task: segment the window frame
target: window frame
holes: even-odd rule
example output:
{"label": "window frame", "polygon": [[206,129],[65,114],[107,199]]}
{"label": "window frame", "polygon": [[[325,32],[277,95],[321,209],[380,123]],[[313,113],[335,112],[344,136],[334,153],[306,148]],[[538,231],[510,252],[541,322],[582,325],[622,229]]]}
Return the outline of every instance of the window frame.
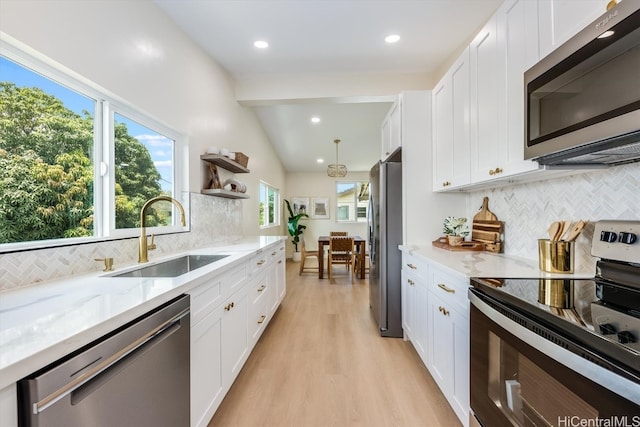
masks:
{"label": "window frame", "polygon": [[265,205],[264,215],[266,219],[269,216],[268,203],[269,190],[273,190],[275,193],[276,199],[273,204],[275,211],[273,216],[275,222],[266,224],[260,224],[260,213],[258,212],[259,216],[258,221],[260,230],[276,227],[279,227],[281,224],[281,209],[282,197],[279,189],[273,186],[262,180],[259,180],[259,191],[258,204],[262,203],[263,189],[265,193],[264,195],[267,202]]}
{"label": "window frame", "polygon": [[[94,182],[94,219],[92,236],[9,243],[0,243],[0,254],[21,251],[108,241],[139,236],[141,228],[115,229],[115,168],[112,160],[115,156],[113,114],[118,113],[174,140],[173,155],[173,167],[174,181],[172,187],[173,197],[183,205],[187,219],[189,216],[189,204],[188,177],[185,173],[188,159],[188,141],[186,135],[161,122],[146,112],[53,60],[3,33],[0,42],[0,55],[31,71],[80,94],[94,101],[93,162]],[[190,220],[184,228],[179,223],[176,208],[172,206],[174,225],[163,227],[148,227],[146,232],[158,235],[190,231]]]}
{"label": "window frame", "polygon": [[339,214],[340,208],[344,206],[340,204],[340,198],[339,185],[352,184],[357,185],[356,189],[362,185],[368,184],[368,181],[354,180],[349,180],[347,181],[336,181],[335,183],[336,205],[335,209],[336,219],[336,223],[349,224],[366,223],[367,221],[368,209],[369,211],[368,200],[365,209],[366,215],[359,220],[358,213],[358,205],[357,192],[354,191],[353,205],[354,207],[354,220],[349,219],[345,220],[341,220]]}

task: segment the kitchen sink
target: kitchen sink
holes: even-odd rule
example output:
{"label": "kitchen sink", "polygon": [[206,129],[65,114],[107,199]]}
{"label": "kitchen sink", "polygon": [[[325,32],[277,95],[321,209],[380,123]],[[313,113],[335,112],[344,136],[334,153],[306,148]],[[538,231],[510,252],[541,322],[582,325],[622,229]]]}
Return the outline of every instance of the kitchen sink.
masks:
{"label": "kitchen sink", "polygon": [[142,267],[129,271],[109,276],[112,277],[140,277],[147,278],[162,277],[166,278],[177,277],[181,275],[205,266],[229,256],[230,255],[187,255],[161,262],[155,264]]}

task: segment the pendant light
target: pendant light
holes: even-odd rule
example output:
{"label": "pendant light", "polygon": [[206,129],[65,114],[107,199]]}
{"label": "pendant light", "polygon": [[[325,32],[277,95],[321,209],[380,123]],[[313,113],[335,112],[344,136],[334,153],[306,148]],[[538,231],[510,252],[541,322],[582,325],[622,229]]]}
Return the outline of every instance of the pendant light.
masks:
{"label": "pendant light", "polygon": [[338,156],[338,145],[341,141],[339,139],[335,139],[334,142],[336,145],[336,163],[328,165],[327,172],[328,177],[345,177],[347,173],[347,169],[346,165],[339,163]]}

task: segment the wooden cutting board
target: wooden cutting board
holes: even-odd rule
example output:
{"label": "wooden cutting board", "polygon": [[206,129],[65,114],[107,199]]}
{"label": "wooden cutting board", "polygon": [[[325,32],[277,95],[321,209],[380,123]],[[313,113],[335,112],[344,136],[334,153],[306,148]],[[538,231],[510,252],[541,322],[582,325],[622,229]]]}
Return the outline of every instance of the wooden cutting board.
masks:
{"label": "wooden cutting board", "polygon": [[432,246],[452,251],[481,251],[485,250],[485,245],[479,242],[464,242],[460,245],[452,246],[447,243],[446,237],[442,237],[432,242]]}
{"label": "wooden cutting board", "polygon": [[478,221],[497,221],[497,216],[488,209],[488,205],[489,199],[488,197],[484,197],[482,206],[479,212],[474,216],[473,221],[474,223]]}
{"label": "wooden cutting board", "polygon": [[500,221],[492,221],[474,220],[472,227],[472,241],[479,241],[485,243],[495,243],[503,241],[504,223]]}

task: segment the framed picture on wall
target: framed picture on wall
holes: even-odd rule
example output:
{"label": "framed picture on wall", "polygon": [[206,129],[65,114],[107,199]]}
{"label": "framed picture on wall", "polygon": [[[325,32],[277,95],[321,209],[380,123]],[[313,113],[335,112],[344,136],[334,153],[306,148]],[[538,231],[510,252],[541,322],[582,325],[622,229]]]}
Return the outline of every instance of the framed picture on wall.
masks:
{"label": "framed picture on wall", "polygon": [[329,219],[330,217],[329,202],[329,198],[322,197],[324,198],[312,198],[311,201],[311,215],[310,215],[312,219]]}
{"label": "framed picture on wall", "polygon": [[292,203],[291,207],[295,216],[299,214],[302,213],[309,215],[310,210],[309,207],[309,197],[292,197]]}

